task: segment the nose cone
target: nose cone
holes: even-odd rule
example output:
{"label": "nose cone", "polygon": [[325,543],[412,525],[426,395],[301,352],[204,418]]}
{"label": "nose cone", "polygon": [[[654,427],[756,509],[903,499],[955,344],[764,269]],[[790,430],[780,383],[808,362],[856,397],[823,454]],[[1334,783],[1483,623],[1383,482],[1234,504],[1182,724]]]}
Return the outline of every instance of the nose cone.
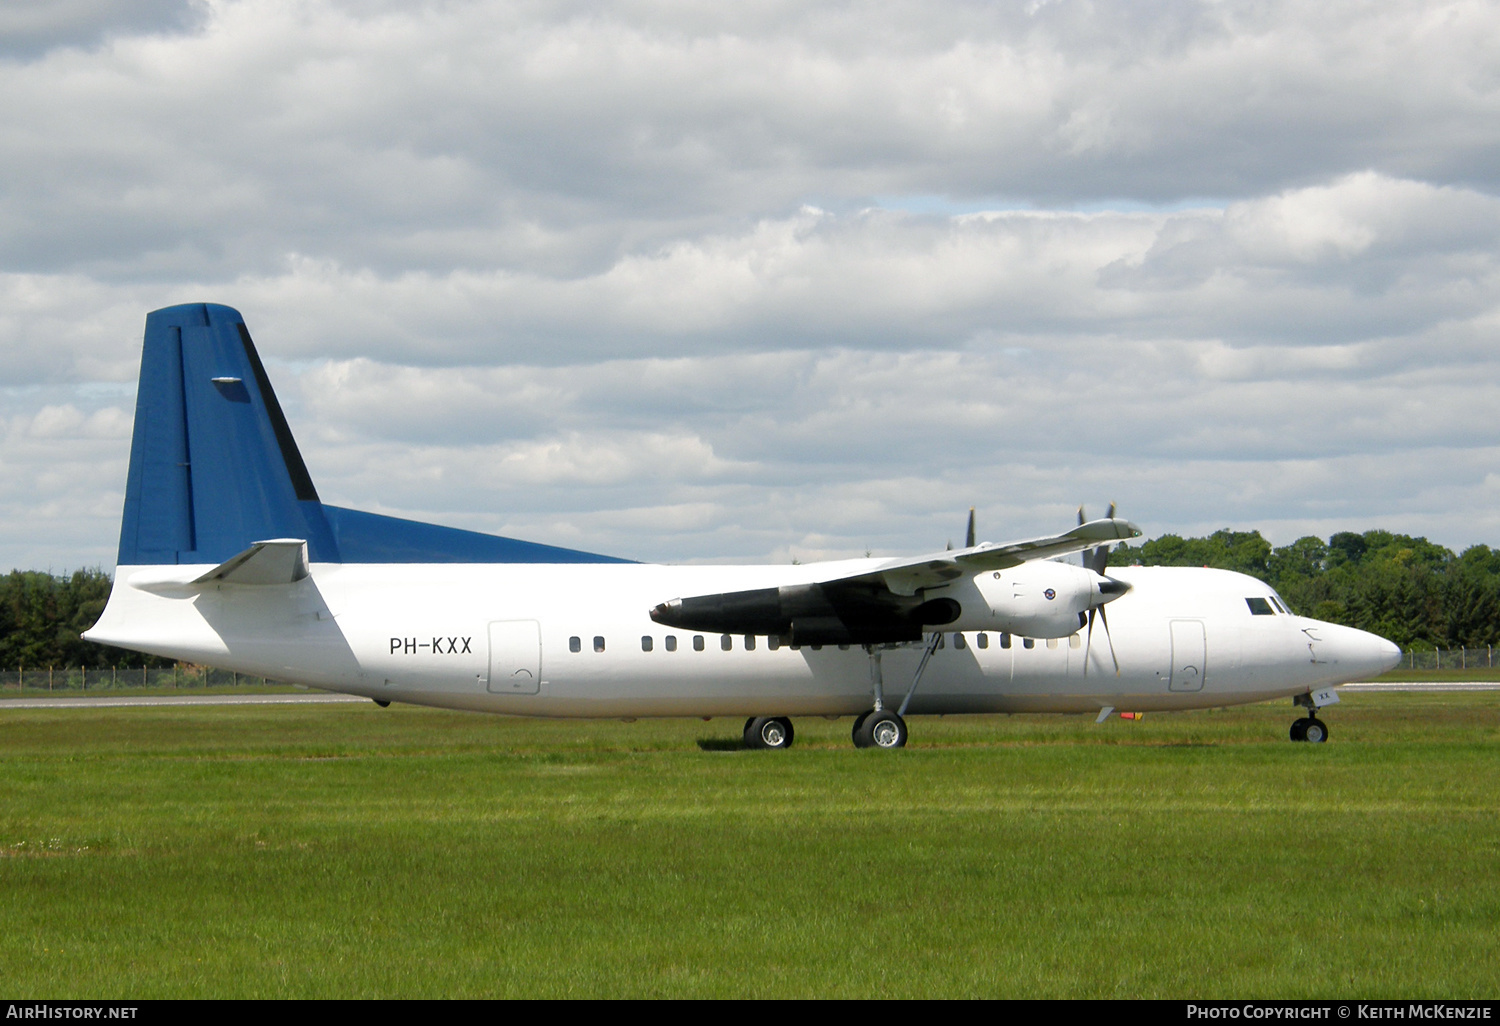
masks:
{"label": "nose cone", "polygon": [[1393,669],[1401,663],[1402,653],[1399,646],[1381,637],[1372,634],[1368,635],[1377,643],[1379,648],[1380,668],[1379,672],[1383,673]]}
{"label": "nose cone", "polygon": [[1401,651],[1395,644],[1377,635],[1353,628],[1320,622],[1310,629],[1309,635],[1316,638],[1312,645],[1316,661],[1334,664],[1338,677],[1345,683],[1379,675],[1395,667],[1401,661]]}

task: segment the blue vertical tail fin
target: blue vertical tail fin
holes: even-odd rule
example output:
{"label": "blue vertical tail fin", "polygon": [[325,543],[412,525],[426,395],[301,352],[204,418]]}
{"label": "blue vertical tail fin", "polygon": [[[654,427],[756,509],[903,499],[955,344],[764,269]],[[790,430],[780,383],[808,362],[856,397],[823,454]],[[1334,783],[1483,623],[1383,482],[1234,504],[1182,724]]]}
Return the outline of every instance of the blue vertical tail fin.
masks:
{"label": "blue vertical tail fin", "polygon": [[154,311],[147,319],[118,562],[123,565],[223,562],[254,542],[270,538],[302,538],[308,542],[310,560],[338,561],[338,550],[311,479],[240,313],[228,307],[210,304],[188,304]]}
{"label": "blue vertical tail fin", "polygon": [[118,560],[119,565],[222,564],[261,540],[305,539],[310,562],[415,563],[539,563],[628,562],[611,557],[357,511],[322,504],[240,313],[216,304],[187,304],[154,311],[147,318]]}

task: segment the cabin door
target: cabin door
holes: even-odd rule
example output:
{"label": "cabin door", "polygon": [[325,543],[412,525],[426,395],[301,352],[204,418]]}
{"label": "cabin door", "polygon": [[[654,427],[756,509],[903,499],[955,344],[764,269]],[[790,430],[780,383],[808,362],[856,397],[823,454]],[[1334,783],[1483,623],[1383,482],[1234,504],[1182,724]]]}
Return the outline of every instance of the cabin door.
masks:
{"label": "cabin door", "polygon": [[1203,688],[1206,669],[1206,640],[1203,622],[1198,620],[1170,620],[1172,656],[1172,666],[1168,690],[1179,692],[1196,692]]}
{"label": "cabin door", "polygon": [[538,694],[540,685],[541,656],[540,625],[536,620],[493,621],[489,625],[489,668],[488,691],[499,694]]}

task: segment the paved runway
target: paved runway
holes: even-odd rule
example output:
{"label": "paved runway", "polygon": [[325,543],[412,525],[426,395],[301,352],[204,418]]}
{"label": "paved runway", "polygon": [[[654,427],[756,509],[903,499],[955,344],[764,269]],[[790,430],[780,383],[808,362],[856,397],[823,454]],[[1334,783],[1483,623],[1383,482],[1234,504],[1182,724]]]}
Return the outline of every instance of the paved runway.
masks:
{"label": "paved runway", "polygon": [[312,704],[370,702],[368,698],[331,693],[314,692],[258,695],[234,695],[128,696],[0,699],[0,709],[13,708],[85,708],[149,706],[258,705]]}
{"label": "paved runway", "polygon": [[[110,696],[106,697],[0,698],[0,709],[129,707],[136,706],[281,705],[369,702],[367,698],[333,693],[312,692],[280,694],[253,695]],[[1380,683],[1358,683],[1340,686],[1339,690],[1349,692],[1452,692],[1500,690],[1500,682],[1386,682]]]}
{"label": "paved runway", "polygon": [[1467,691],[1487,691],[1500,690],[1500,682],[1416,682],[1358,683],[1339,686],[1339,691],[1370,692],[1395,691],[1418,692]]}

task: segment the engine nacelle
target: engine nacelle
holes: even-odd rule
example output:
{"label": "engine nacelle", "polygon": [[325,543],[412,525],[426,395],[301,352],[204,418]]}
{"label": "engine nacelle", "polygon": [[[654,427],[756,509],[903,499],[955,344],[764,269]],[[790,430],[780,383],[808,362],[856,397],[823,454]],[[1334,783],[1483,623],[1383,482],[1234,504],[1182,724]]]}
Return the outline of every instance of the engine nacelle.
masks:
{"label": "engine nacelle", "polygon": [[980,573],[941,592],[959,602],[963,612],[946,629],[958,631],[1002,631],[1026,637],[1057,638],[1073,635],[1086,624],[1088,611],[1114,599],[1127,591],[1129,586],[1083,567],[1051,561],[1030,561],[1006,570]]}

